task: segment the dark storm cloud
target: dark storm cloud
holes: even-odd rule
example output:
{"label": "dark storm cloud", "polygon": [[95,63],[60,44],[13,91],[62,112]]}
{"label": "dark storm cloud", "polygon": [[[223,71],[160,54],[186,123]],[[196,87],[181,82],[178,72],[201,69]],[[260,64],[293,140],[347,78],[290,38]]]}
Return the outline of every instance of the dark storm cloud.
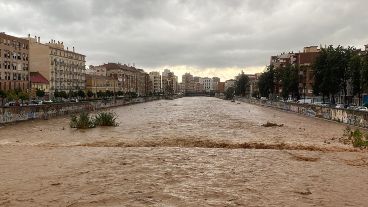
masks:
{"label": "dark storm cloud", "polygon": [[347,1],[343,0],[202,0],[68,0],[61,1],[40,0],[16,0],[0,2],[0,30],[14,35],[25,36],[29,33],[40,36],[42,41],[46,42],[52,39],[63,41],[70,46],[76,46],[77,51],[87,55],[89,64],[98,64],[109,61],[118,61],[128,63],[135,63],[142,67],[158,67],[166,65],[184,65],[201,68],[215,68],[257,66],[265,66],[268,62],[269,56],[285,51],[296,51],[310,45],[340,44],[361,47],[368,42],[368,20],[366,10],[368,6],[368,1],[364,0]]}

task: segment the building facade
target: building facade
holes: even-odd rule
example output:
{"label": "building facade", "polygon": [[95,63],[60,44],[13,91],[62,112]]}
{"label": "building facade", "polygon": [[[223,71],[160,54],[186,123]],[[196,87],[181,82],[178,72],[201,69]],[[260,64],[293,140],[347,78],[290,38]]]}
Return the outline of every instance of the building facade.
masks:
{"label": "building facade", "polygon": [[97,92],[104,92],[109,91],[116,92],[116,90],[118,87],[118,81],[110,77],[102,75],[95,75],[87,74],[86,77],[86,91],[90,91],[94,93],[95,94],[97,94]]}
{"label": "building facade", "polygon": [[37,89],[40,90],[44,91],[46,97],[49,97],[49,93],[50,85],[48,80],[39,73],[37,72],[30,72],[30,78],[31,86],[33,97],[35,97],[34,95]]}
{"label": "building facade", "polygon": [[182,77],[182,85],[184,93],[195,93],[194,80],[194,76],[189,73],[185,73]]}
{"label": "building facade", "polygon": [[93,69],[97,69],[102,73],[101,71],[106,71],[106,76],[115,79],[116,83],[114,91],[116,92],[120,91],[126,93],[135,93],[140,96],[144,96],[149,94],[152,90],[152,86],[149,75],[142,70],[144,69],[139,69],[135,67],[124,64],[116,63],[108,63],[98,66],[92,66]]}
{"label": "building facade", "polygon": [[5,91],[14,90],[18,90],[27,91],[30,89],[29,68],[29,44],[28,40],[21,38],[15,37],[4,33],[0,33],[0,90]]}
{"label": "building facade", "polygon": [[203,84],[203,90],[208,93],[212,91],[213,91],[213,80],[212,78],[204,77],[205,78],[201,78],[201,81],[200,79],[202,86]]}
{"label": "building facade", "polygon": [[160,72],[150,72],[149,74],[150,80],[152,84],[152,89],[153,87],[152,92],[155,93],[161,93],[162,91],[161,79],[161,75]]}
{"label": "building facade", "polygon": [[50,94],[52,97],[55,91],[63,91],[67,92],[72,91],[85,90],[85,71],[86,73],[85,64],[85,55],[80,54],[75,52],[75,49],[69,50],[68,46],[65,50],[63,42],[52,40],[48,43],[40,43],[40,37],[32,38],[28,36],[30,52],[30,71],[39,73],[49,81],[50,85]]}
{"label": "building facade", "polygon": [[[299,92],[302,97],[313,97],[313,91],[314,73],[312,65],[318,56],[320,51],[318,46],[311,46],[309,47],[305,47],[302,52],[295,53],[293,52],[287,53],[283,53],[279,55],[275,56],[271,56],[270,65],[277,69],[283,68],[289,65],[296,66],[299,71]],[[275,91],[282,94],[282,83],[275,83]]]}
{"label": "building facade", "polygon": [[163,73],[162,71],[162,89],[164,94],[168,94],[169,95],[177,93],[178,86],[177,85],[177,78],[174,73],[167,69],[165,69]]}
{"label": "building facade", "polygon": [[234,88],[235,86],[236,80],[232,79],[225,81],[224,87],[225,91],[229,88],[232,87]]}

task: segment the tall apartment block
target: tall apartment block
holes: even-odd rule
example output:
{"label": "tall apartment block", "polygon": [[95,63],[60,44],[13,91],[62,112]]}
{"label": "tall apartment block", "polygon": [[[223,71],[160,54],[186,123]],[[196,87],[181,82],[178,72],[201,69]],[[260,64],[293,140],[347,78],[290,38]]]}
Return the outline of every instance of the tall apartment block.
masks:
{"label": "tall apartment block", "polygon": [[28,40],[8,35],[4,33],[0,33],[0,90],[6,91],[13,90],[19,90],[26,91],[30,88],[29,75],[29,45]]}
{"label": "tall apartment block", "polygon": [[152,82],[153,92],[156,93],[160,93],[162,91],[161,82],[161,77],[160,72],[150,72],[149,74],[151,82]]}
{"label": "tall apartment block", "polygon": [[49,81],[50,85],[50,95],[53,96],[54,91],[63,91],[67,92],[71,91],[84,90],[85,88],[85,55],[80,54],[75,52],[74,46],[70,51],[68,47],[65,49],[63,42],[52,40],[45,44],[40,42],[40,37],[36,37],[32,38],[28,34],[29,43],[30,65],[30,72],[38,72]]}

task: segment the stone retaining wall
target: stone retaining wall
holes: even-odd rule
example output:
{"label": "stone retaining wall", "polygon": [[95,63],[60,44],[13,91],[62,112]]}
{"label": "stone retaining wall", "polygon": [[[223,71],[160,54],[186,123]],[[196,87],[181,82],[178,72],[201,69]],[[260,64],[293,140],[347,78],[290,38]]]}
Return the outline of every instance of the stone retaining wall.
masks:
{"label": "stone retaining wall", "polygon": [[304,115],[306,116],[313,117],[321,118],[347,124],[352,125],[359,127],[368,128],[368,112],[345,109],[339,109],[313,105],[305,104],[301,104],[281,102],[268,101],[264,100],[236,98],[238,99],[236,100],[248,103],[258,105],[275,108]]}
{"label": "stone retaining wall", "polygon": [[127,105],[132,104],[147,102],[161,99],[161,97],[142,97],[140,98],[132,98],[118,99],[115,101],[111,100],[107,101],[106,100],[102,100],[87,102],[55,104],[42,105],[38,106],[11,107],[0,108],[0,124],[16,122],[37,119],[48,119],[54,117],[66,115],[76,113],[82,111],[92,111],[107,108]]}

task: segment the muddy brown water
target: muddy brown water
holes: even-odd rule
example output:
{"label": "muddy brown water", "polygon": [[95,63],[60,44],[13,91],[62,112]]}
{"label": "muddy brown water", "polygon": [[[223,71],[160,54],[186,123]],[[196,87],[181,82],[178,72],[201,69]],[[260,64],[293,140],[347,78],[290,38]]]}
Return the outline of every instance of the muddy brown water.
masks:
{"label": "muddy brown water", "polygon": [[[367,151],[358,150],[338,142],[346,126],[343,125],[243,103],[238,104],[213,98],[197,97],[172,100],[164,100],[112,109],[118,116],[119,126],[112,128],[97,128],[89,130],[76,130],[68,128],[69,119],[66,117],[42,121],[25,122],[0,128],[0,206],[207,206],[366,206],[368,202],[368,158]],[[267,121],[284,125],[281,127],[262,127]]]}

